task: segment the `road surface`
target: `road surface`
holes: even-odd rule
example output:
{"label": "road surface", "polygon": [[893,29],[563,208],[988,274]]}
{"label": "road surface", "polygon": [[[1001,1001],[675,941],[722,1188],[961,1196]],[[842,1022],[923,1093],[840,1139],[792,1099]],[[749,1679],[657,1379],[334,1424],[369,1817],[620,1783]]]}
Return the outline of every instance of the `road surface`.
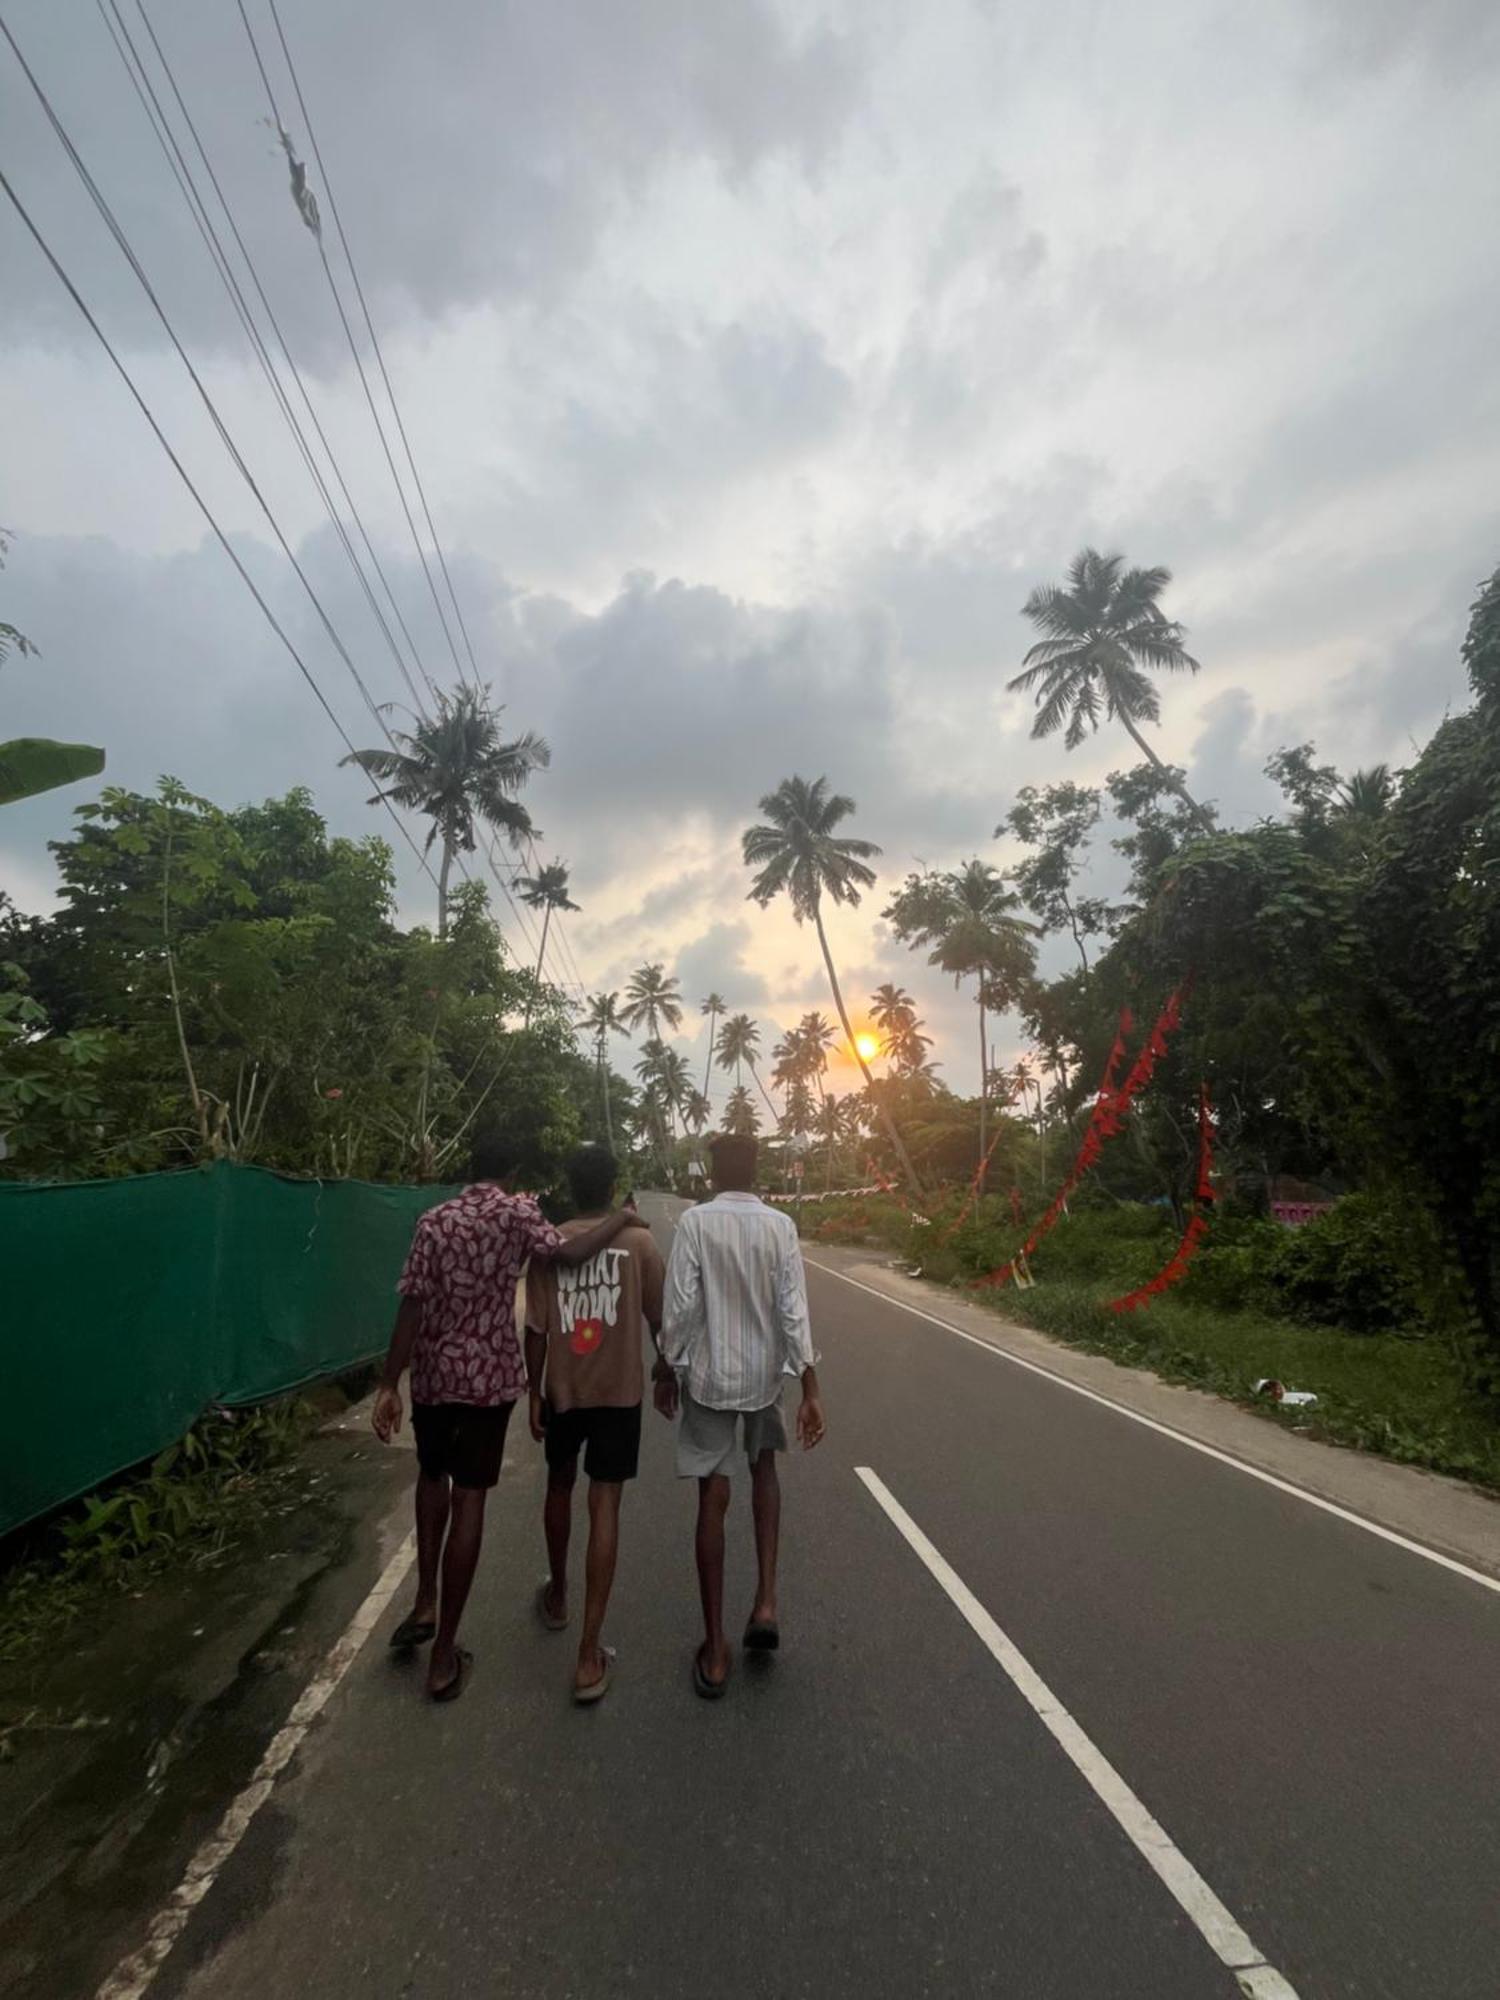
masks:
{"label": "road surface", "polygon": [[[649,1412],[641,1481],[627,1493],[611,1629],[620,1679],[596,1711],[567,1702],[574,1639],[541,1630],[530,1603],[542,1569],[539,1456],[517,1424],[465,1633],[477,1666],[460,1703],[434,1708],[383,1646],[408,1591],[393,1603],[195,1909],[149,1991],[206,2000],[294,1993],[339,2000],[439,2000],[439,1996],[745,1996],[1015,1995],[1017,2000],[1204,2000],[1249,1991],[1270,2000],[1494,2000],[1500,1979],[1500,1596],[815,1269],[809,1279],[831,1428],[824,1447],[786,1463],[781,1656],[761,1671],[740,1667],[722,1704],[697,1700],[688,1678],[696,1631],[692,1491],[672,1479],[669,1428]],[[744,1481],[731,1516],[731,1607],[748,1611],[753,1571]]]}

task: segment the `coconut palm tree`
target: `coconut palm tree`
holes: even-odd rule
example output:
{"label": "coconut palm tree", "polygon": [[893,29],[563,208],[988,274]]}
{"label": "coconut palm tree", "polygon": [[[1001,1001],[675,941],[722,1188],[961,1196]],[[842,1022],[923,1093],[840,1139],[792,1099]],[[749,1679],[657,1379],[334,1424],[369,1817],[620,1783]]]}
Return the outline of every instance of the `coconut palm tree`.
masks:
{"label": "coconut palm tree", "polygon": [[825,1190],[832,1191],[836,1148],[844,1138],[852,1136],[854,1115],[859,1111],[857,1101],[852,1094],[844,1097],[829,1094],[824,1097],[817,1114],[816,1130],[826,1146]]}
{"label": "coconut palm tree", "polygon": [[805,1076],[798,1076],[786,1091],[785,1108],[778,1122],[783,1134],[796,1138],[804,1137],[813,1127],[818,1114],[818,1108]]}
{"label": "coconut palm tree", "polygon": [[1337,810],[1341,816],[1369,820],[1379,819],[1388,811],[1394,797],[1395,780],[1388,764],[1381,763],[1367,769],[1355,771],[1349,778],[1340,782],[1337,788]]}
{"label": "coconut palm tree", "polygon": [[748,1061],[753,1066],[760,1039],[760,1031],[753,1018],[740,1012],[726,1018],[718,1036],[715,1052],[720,1069],[734,1072],[736,1088],[742,1086],[742,1067]]}
{"label": "coconut palm tree", "polygon": [[1141,731],[1141,723],[1160,721],[1160,702],[1150,674],[1157,670],[1197,672],[1199,663],[1185,650],[1183,626],[1165,617],[1158,600],[1172,579],[1165,567],[1125,570],[1123,556],[1086,548],[1070,563],[1065,586],[1042,585],[1029,594],[1022,610],[1043,635],[1026,653],[1022,672],[1008,682],[1009,691],[1036,691],[1038,708],[1031,735],[1039,740],[1066,724],[1065,747],[1075,749],[1088,731],[1098,728],[1101,714],[1119,720],[1147,761],[1168,781],[1208,833],[1215,831],[1212,818],[1189,793],[1180,776],[1162,760]]}
{"label": "coconut palm tree", "polygon": [[817,1010],[813,1010],[802,1017],[796,1032],[804,1051],[807,1073],[816,1084],[821,1101],[826,1095],[823,1082],[828,1066],[828,1051],[837,1041],[837,1027]]}
{"label": "coconut palm tree", "polygon": [[685,1058],[658,1038],[646,1041],[635,1072],[656,1096],[667,1113],[672,1132],[675,1137],[675,1114],[683,1108],[692,1086]]}
{"label": "coconut palm tree", "polygon": [[447,937],[449,875],[455,855],[475,851],[475,819],[486,822],[518,846],[538,831],[516,796],[534,771],[550,763],[550,751],[544,739],[530,732],[508,742],[501,737],[497,710],[490,708],[487,691],[465,687],[438,697],[437,715],[419,720],[411,733],[394,731],[395,748],[356,750],[340,762],[356,764],[381,786],[369,803],[385,800],[422,813],[432,821],[425,846],[441,841],[438,887],[438,935]]}
{"label": "coconut palm tree", "polygon": [[781,1116],[760,1075],[756,1060],[760,1045],[760,1029],[751,1016],[742,1013],[727,1017],[720,1031],[716,1050],[719,1066],[725,1070],[734,1069],[737,1087],[742,1081],[742,1069],[748,1067],[774,1124]]}
{"label": "coconut palm tree", "polygon": [[723,1121],[723,1132],[734,1136],[753,1137],[758,1134],[760,1127],[759,1114],[754,1100],[744,1085],[737,1085],[730,1093],[726,1103]]}
{"label": "coconut palm tree", "polygon": [[[849,1049],[867,1084],[872,1076],[856,1041],[840,987],[822,919],[823,898],[854,908],[877,878],[866,863],[881,852],[873,843],[837,834],[835,830],[856,809],[853,799],[829,792],[826,776],[810,781],[793,775],[759,801],[766,820],[747,829],[741,840],[745,863],[758,871],[748,896],[765,908],[782,892],[789,896],[796,921],[814,924],[836,1008]],[[887,1133],[912,1193],[923,1192],[895,1122],[884,1112]]]}
{"label": "coconut palm tree", "polygon": [[871,1018],[879,1031],[881,1050],[893,1071],[906,1072],[923,1064],[926,1050],[932,1046],[931,1038],[921,1032],[923,1024],[916,1012],[913,997],[903,987],[886,981],[872,994],[870,1006]]}
{"label": "coconut palm tree", "polygon": [[[517,887],[522,901],[532,908],[543,907],[544,915],[535,975],[536,986],[540,988],[551,918],[555,910],[578,911],[580,907],[569,898],[569,868],[564,862],[554,862],[542,866],[535,877],[520,876]],[[534,994],[528,998],[524,1019],[529,1026]]]}
{"label": "coconut palm tree", "polygon": [[542,985],[542,967],[546,962],[546,935],[552,926],[552,911],[557,910],[575,910],[579,907],[568,895],[568,864],[564,862],[547,862],[532,876],[522,876],[516,885],[520,899],[529,909],[542,911],[542,941],[536,953],[536,979],[526,999],[526,1027],[532,1025],[532,1008]]}
{"label": "coconut palm tree", "polygon": [[696,1136],[701,1135],[712,1118],[712,1104],[708,1093],[693,1089],[689,1094],[684,1107],[684,1121],[690,1131]]}
{"label": "coconut palm tree", "polygon": [[662,963],[656,962],[641,966],[632,974],[625,990],[625,1002],[622,1012],[624,1021],[632,1029],[645,1028],[649,1040],[659,1040],[662,1023],[674,1030],[680,1027],[683,1017],[679,981],[674,977],[666,975]]}
{"label": "coconut palm tree", "polygon": [[596,1063],[603,1098],[606,1142],[613,1151],[613,1143],[607,1051],[609,1036],[614,1033],[624,1033],[627,1028],[620,1011],[618,992],[610,992],[592,996],[583,1018],[583,1027],[594,1036]]}
{"label": "coconut palm tree", "polygon": [[784,1092],[804,1079],[807,1071],[807,1053],[796,1030],[787,1032],[771,1051],[771,1083]]}
{"label": "coconut palm tree", "polygon": [[727,1013],[727,1003],[717,991],[712,991],[701,1004],[700,1013],[709,1021],[708,1047],[705,1062],[704,1080],[702,1090],[704,1097],[708,1095],[711,1071],[714,1055],[717,1021]]}
{"label": "coconut palm tree", "polygon": [[1012,1004],[1034,966],[1035,952],[1031,940],[1040,927],[1015,914],[1023,905],[1019,894],[1007,888],[998,871],[975,858],[953,873],[912,875],[883,914],[910,947],[931,946],[928,962],[952,974],[956,985],[967,975],[976,979],[980,1051],[979,1157],[982,1161],[988,1145],[989,1059],[987,1020],[989,1011]]}

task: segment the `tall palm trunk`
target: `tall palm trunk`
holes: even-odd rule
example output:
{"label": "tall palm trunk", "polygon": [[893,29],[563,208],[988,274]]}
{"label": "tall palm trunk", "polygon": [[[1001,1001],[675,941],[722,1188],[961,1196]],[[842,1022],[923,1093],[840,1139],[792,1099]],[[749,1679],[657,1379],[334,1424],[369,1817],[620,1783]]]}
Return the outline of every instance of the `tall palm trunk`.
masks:
{"label": "tall palm trunk", "polygon": [[440,941],[446,940],[448,913],[448,886],[454,854],[454,848],[451,836],[444,835],[438,882],[438,937]]}
{"label": "tall palm trunk", "polygon": [[778,1111],[761,1078],[753,1058],[750,1058],[750,1065],[754,1079],[774,1123],[779,1124],[781,1115]]}
{"label": "tall palm trunk", "polygon": [[[868,1088],[874,1084],[871,1072],[858,1046],[847,1011],[822,921],[820,907],[813,911],[815,926],[827,973],[835,1006],[845,1033],[847,1043]],[[877,1099],[877,1110],[912,1194],[923,1199],[924,1192],[901,1136],[887,1106]],[[872,1099],[876,1095],[871,1087]]]}
{"label": "tall palm trunk", "polygon": [[611,1096],[604,1035],[597,1038],[597,1063],[599,1080],[603,1098],[604,1126],[608,1150],[613,1153],[614,1147],[612,1128]]}
{"label": "tall palm trunk", "polygon": [[988,1050],[986,1028],[986,1012],[983,974],[981,971],[978,988],[979,1037],[981,1063],[980,1084],[979,1159],[981,1169],[985,1159],[987,1134]]}
{"label": "tall palm trunk", "polygon": [[1194,798],[1187,789],[1185,782],[1176,776],[1141,733],[1131,718],[1122,709],[1116,708],[1116,714],[1139,749],[1154,768],[1163,775],[1195,816],[1206,833],[1213,834],[1218,830],[1207,812]]}
{"label": "tall palm trunk", "polygon": [[[544,908],[544,919],[535,974],[535,989],[540,989],[552,909],[550,901]],[[528,998],[524,1016],[524,1026],[529,1027],[535,996],[535,990]]]}
{"label": "tall palm trunk", "polygon": [[714,1030],[716,1017],[711,1015],[708,1046],[706,1057],[703,1091],[704,1098],[708,1099],[712,1065],[715,1049],[715,1035]]}
{"label": "tall palm trunk", "polygon": [[170,999],[178,1045],[201,1142],[205,1156],[213,1151],[206,1102],[199,1087],[186,1033],[170,925],[170,875],[172,856],[173,828],[169,820],[164,844],[161,901],[161,921]]}

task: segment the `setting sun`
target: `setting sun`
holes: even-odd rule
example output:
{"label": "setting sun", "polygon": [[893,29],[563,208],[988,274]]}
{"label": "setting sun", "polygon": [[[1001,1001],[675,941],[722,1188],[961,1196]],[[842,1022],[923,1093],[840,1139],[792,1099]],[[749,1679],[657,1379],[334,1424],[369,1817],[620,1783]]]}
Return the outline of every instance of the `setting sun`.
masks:
{"label": "setting sun", "polygon": [[861,1032],[855,1036],[855,1045],[861,1059],[867,1063],[874,1060],[880,1052],[880,1045],[877,1037],[868,1032]]}

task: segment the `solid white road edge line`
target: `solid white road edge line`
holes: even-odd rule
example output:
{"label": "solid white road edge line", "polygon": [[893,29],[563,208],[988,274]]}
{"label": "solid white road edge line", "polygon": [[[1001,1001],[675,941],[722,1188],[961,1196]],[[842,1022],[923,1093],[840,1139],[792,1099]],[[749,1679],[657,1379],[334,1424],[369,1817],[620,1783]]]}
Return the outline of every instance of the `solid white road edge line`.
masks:
{"label": "solid white road edge line", "polygon": [[1028,1360],[869,1284],[808,1258],[811,1267],[906,1313],[930,1323],[989,1354],[1044,1379],[1337,1518],[1421,1558],[1461,1576],[1491,1592],[1500,1594],[1500,1580],[1261,1468],[1100,1393],[1038,1363]]}
{"label": "solid white road edge line", "polygon": [[198,1905],[202,1901],[274,1787],[277,1778],[299,1748],[309,1728],[347,1672],[400,1586],[415,1556],[415,1535],[409,1535],[391,1557],[380,1577],[294,1705],[283,1727],[271,1740],[252,1777],[226,1811],[215,1833],[202,1843],[190,1861],[180,1883],[152,1923],[142,1948],[124,1960],[98,1989],[96,2000],[141,2000]]}
{"label": "solid white road edge line", "polygon": [[872,1469],[859,1465],[855,1473],[1166,1888],[1222,1963],[1234,1972],[1243,1992],[1257,2000],[1298,2000],[1293,1988],[1268,1962],[1237,1921],[1156,1820]]}

